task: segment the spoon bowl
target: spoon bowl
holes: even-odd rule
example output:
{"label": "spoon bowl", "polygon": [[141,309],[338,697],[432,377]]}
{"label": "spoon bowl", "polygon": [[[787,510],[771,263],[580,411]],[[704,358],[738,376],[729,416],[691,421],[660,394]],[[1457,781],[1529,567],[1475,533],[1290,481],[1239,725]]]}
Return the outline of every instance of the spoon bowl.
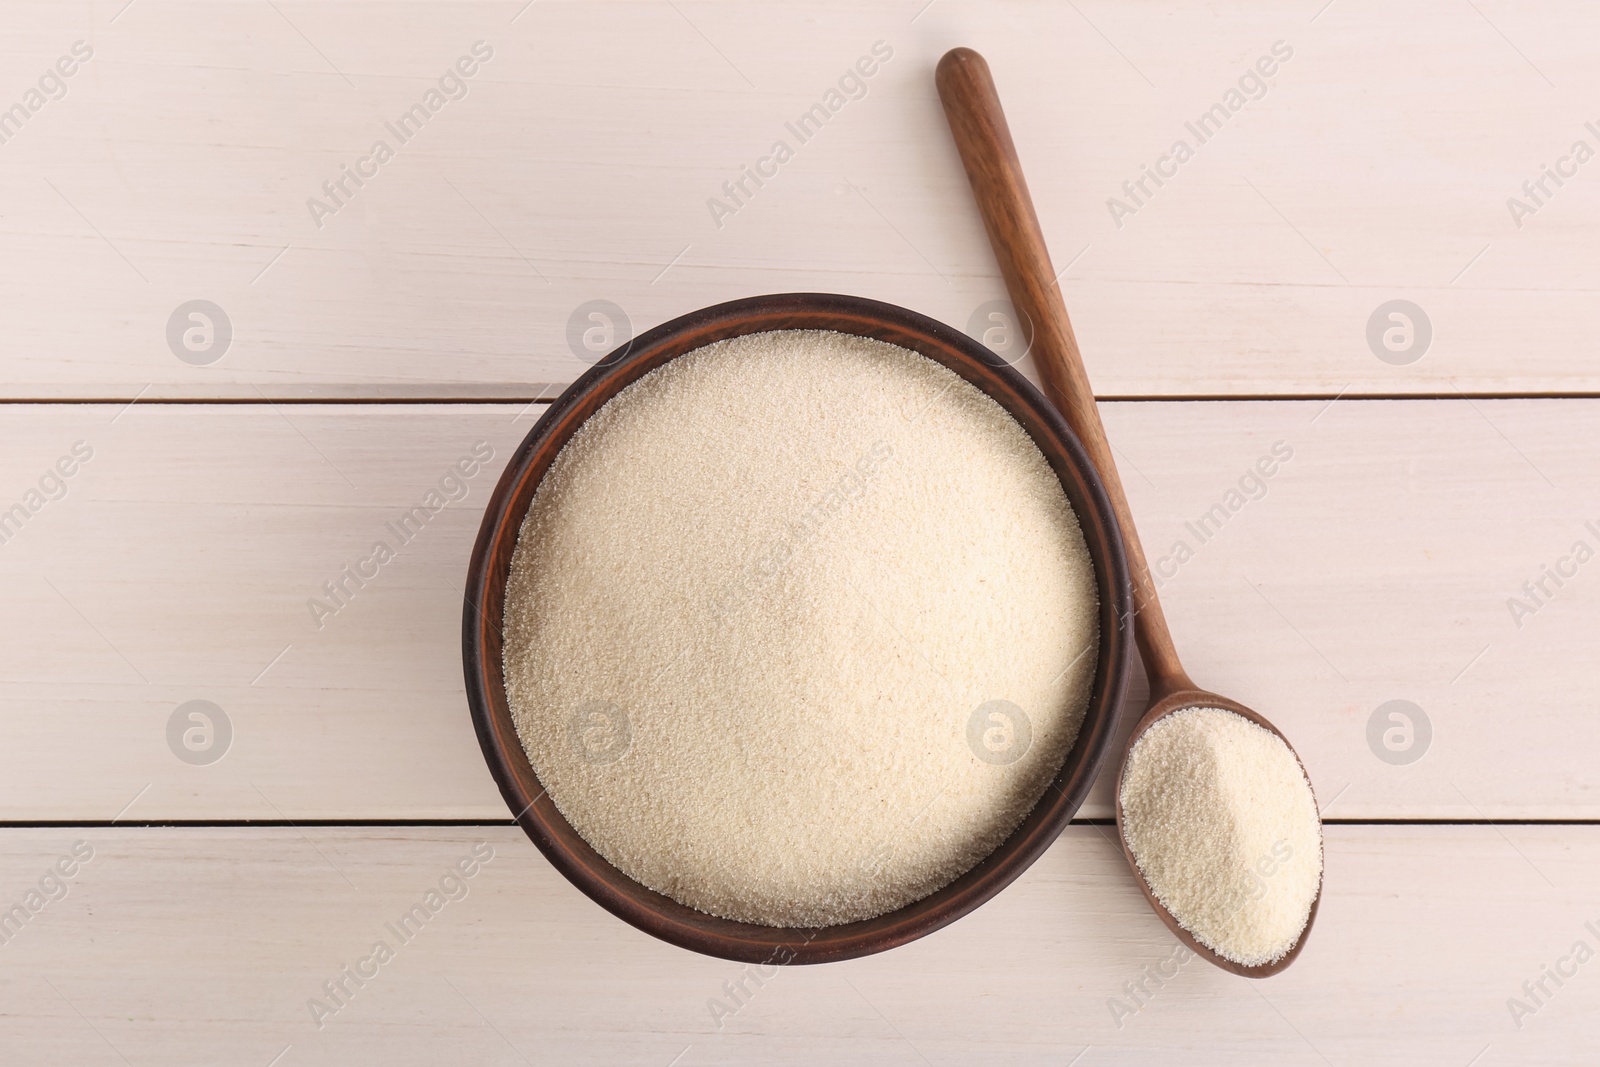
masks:
{"label": "spoon bowl", "polygon": [[[1148,903],[1170,930],[1192,951],[1224,970],[1249,978],[1265,978],[1284,970],[1297,958],[1315,921],[1320,901],[1320,889],[1312,901],[1305,926],[1290,949],[1278,960],[1256,965],[1246,965],[1222,956],[1201,942],[1159,901],[1144,875],[1130,846],[1124,825],[1122,787],[1129,757],[1137,743],[1156,722],[1176,712],[1193,707],[1216,708],[1231,712],[1272,733],[1287,747],[1304,774],[1305,768],[1293,746],[1275,725],[1253,710],[1229,698],[1194,687],[1185,677],[1182,686],[1158,697],[1137,722],[1125,745],[1118,765],[1115,789],[1115,814],[1119,840],[1124,855]],[[1305,777],[1310,789],[1310,776]],[[1319,868],[1324,860],[1319,855]]]}
{"label": "spoon bowl", "polygon": [[952,133],[1018,318],[1034,327],[1032,353],[1047,396],[1059,408],[1099,470],[1120,528],[1133,585],[1136,641],[1151,684],[1151,704],[1134,729],[1118,772],[1116,814],[1124,854],[1152,907],[1172,931],[1195,952],[1225,970],[1250,977],[1264,977],[1286,968],[1300,953],[1320,901],[1321,884],[1310,906],[1310,917],[1290,950],[1277,961],[1252,967],[1231,962],[1198,942],[1155,897],[1128,844],[1122,819],[1121,785],[1129,751],[1155,721],[1178,710],[1199,705],[1232,711],[1278,736],[1294,752],[1280,731],[1261,715],[1227,698],[1197,688],[1181,666],[1157,595],[1081,356],[990,70],[982,56],[969,48],[955,48],[938,63],[936,83]]}

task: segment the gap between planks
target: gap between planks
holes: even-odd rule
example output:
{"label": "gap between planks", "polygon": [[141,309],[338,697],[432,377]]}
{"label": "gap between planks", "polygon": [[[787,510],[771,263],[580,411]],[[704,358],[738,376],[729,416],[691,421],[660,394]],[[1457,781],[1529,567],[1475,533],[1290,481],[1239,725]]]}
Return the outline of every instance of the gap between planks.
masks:
{"label": "gap between planks", "polygon": [[[42,820],[0,821],[0,831],[15,829],[109,828],[296,828],[311,827],[332,828],[345,827],[352,828],[513,827],[518,825],[514,819],[337,819],[231,819],[209,820],[182,819],[160,820]],[[1325,818],[1320,821],[1325,826],[1412,826],[1416,827],[1481,826],[1577,826],[1600,825],[1600,819],[1564,818],[1488,819],[1362,818]],[[1069,826],[1115,826],[1115,819],[1107,816],[1071,820]]]}
{"label": "gap between planks", "polygon": [[[421,395],[385,397],[270,397],[171,397],[143,400],[136,397],[105,398],[23,397],[0,397],[0,406],[92,406],[222,406],[397,406],[452,405],[470,406],[554,403],[565,391],[532,396],[507,394],[470,397]],[[1341,392],[1162,394],[1095,394],[1098,403],[1116,403],[1331,402],[1339,400],[1369,402],[1484,400],[1600,400],[1600,391],[1453,391],[1365,393]]]}

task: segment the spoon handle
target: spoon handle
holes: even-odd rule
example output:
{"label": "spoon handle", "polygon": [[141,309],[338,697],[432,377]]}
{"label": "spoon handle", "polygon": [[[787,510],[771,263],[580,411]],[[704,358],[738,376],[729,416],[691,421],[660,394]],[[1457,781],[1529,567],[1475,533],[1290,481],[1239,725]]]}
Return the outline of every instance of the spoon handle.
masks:
{"label": "spoon handle", "polygon": [[989,67],[980,54],[965,47],[948,51],[937,66],[936,83],[944,109],[1014,307],[1033,328],[1032,353],[1047,394],[1080,439],[1101,476],[1122,533],[1132,579],[1136,613],[1136,637],[1150,682],[1152,701],[1174,691],[1193,687],[1179,661],[1163,614],[1097,407]]}

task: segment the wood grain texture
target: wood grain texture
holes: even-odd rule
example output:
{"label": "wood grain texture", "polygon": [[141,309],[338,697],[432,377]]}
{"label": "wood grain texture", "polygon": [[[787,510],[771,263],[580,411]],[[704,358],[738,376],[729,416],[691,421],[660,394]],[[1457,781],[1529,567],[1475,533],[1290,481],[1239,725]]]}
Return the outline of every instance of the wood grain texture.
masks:
{"label": "wood grain texture", "polygon": [[[81,39],[95,55],[0,147],[0,399],[240,399],[249,405],[0,406],[0,518],[82,441],[94,455],[0,547],[0,810],[8,820],[504,818],[471,733],[457,658],[461,577],[489,484],[541,408],[589,364],[567,340],[574,309],[597,298],[621,305],[635,332],[719,300],[780,291],[834,291],[888,300],[961,328],[1004,291],[931,84],[936,57],[968,44],[993,62],[1095,388],[1118,398],[1343,396],[1337,403],[1116,403],[1102,410],[1177,638],[1195,674],[1271,716],[1296,741],[1331,818],[1600,819],[1590,661],[1600,634],[1600,570],[1574,546],[1600,547],[1594,400],[1362,402],[1359,396],[1600,393],[1596,163],[1554,187],[1518,225],[1507,202],[1581,140],[1600,147],[1599,11],[1576,2],[1268,3],[706,3],[49,3],[8,3],[0,33],[2,114]],[[1256,986],[1193,962],[1119,1027],[1108,1004],[1172,950],[1102,827],[1074,826],[1017,884],[957,925],[883,957],[782,973],[719,1029],[706,1004],[742,971],[653,941],[589,904],[512,828],[0,829],[1,901],[17,901],[80,836],[98,849],[66,896],[1,945],[6,1064],[627,1063],[1174,1063],[1590,1063],[1597,980],[1588,964],[1518,1029],[1506,1004],[1589,932],[1600,847],[1593,826],[1331,826],[1320,929],[1294,970]],[[305,1004],[482,837],[497,858],[320,1032]],[[466,88],[319,226],[307,206],[480,39],[495,50]],[[320,627],[307,606],[481,441],[496,458]],[[709,206],[879,40],[895,53],[837,115],[720,225]],[[1165,185],[1127,192],[1278,41],[1294,52]],[[1433,743],[1420,763],[1394,767],[1368,749],[1368,717],[1391,699],[1413,700],[1432,719]],[[169,717],[193,698],[224,707],[235,735],[220,763],[186,765],[167,746]],[[234,339],[215,364],[181,362],[165,336],[174,309],[199,297],[224,307]],[[1424,308],[1434,337],[1418,362],[1386,364],[1368,346],[1368,318],[1397,297]],[[515,404],[269,406],[265,399],[516,400]],[[1247,481],[1281,441],[1271,479]],[[1104,786],[1082,814],[1110,815]]]}
{"label": "wood grain texture", "polygon": [[[93,445],[94,458],[0,550],[7,609],[0,619],[0,806],[10,819],[110,819],[139,794],[124,818],[503,818],[506,814],[471,734],[459,660],[460,585],[488,486],[539,410],[499,405],[136,405],[11,405],[0,428],[0,507],[16,501],[78,439]],[[1600,572],[1586,562],[1530,614],[1514,617],[1507,603],[1584,541],[1596,548],[1595,400],[1114,403],[1103,410],[1174,629],[1193,671],[1279,724],[1305,760],[1330,818],[1600,818],[1593,754],[1600,745],[1586,665],[1600,634]],[[371,581],[319,627],[306,603],[368,552],[481,439],[497,457]],[[232,717],[236,736],[227,758],[207,767],[180,764],[166,745],[166,722],[182,701],[211,699]],[[1392,767],[1367,748],[1368,717],[1391,699],[1413,700],[1432,720],[1432,746],[1417,764]],[[1275,444],[1291,453],[1270,478],[1251,480]],[[1112,812],[1102,786],[1081,813],[1102,818]],[[1193,524],[1210,513],[1204,542]]]}
{"label": "wood grain texture", "polygon": [[[0,90],[7,107],[80,38],[95,55],[0,151],[0,296],[8,310],[2,393],[9,397],[514,396],[552,395],[584,367],[565,342],[569,315],[594,297],[621,304],[638,330],[717,301],[764,292],[835,291],[889,300],[963,328],[979,305],[1004,294],[930,84],[935,59],[957,43],[976,47],[994,63],[1097,389],[1117,396],[1596,391],[1597,184],[1585,168],[1517,226],[1506,201],[1589,133],[1600,72],[1589,53],[1600,12],[1570,1],[1531,9],[1433,0],[1396,10],[1364,0],[1297,6],[1079,3],[666,4],[211,4],[142,0],[132,6],[11,3],[0,40],[12,76]],[[495,57],[319,229],[307,205],[480,38]],[[1393,297],[1415,300],[1430,316],[1435,340],[1419,363],[1394,367],[1375,359],[1364,338],[1368,316]],[[167,349],[164,327],[178,304],[198,297],[221,304],[236,334],[220,363],[189,367]],[[895,56],[803,146],[785,129],[881,39]],[[1186,130],[1281,39],[1294,54],[1206,144]],[[718,224],[707,204],[784,137],[796,156]],[[1107,206],[1184,137],[1196,155],[1118,221]]]}
{"label": "wood grain texture", "polygon": [[[1592,1063],[1592,1021],[1600,1006],[1592,960],[1516,1028],[1505,1002],[1582,940],[1594,948],[1600,833],[1595,827],[1329,827],[1322,928],[1293,970],[1256,983],[1190,961],[1175,967],[1172,936],[1146,908],[1104,827],[1074,826],[1019,882],[963,921],[917,943],[865,960],[768,972],[758,988],[743,967],[671,948],[606,915],[558,876],[516,828],[34,829],[0,833],[5,901],[18,897],[79,838],[95,849],[63,900],[49,905],[0,949],[7,1011],[0,1024],[7,1064],[226,1063],[298,1065],[478,1063],[700,1064],[858,1062],[905,1065],[1183,1063],[1439,1065]],[[404,945],[388,929],[482,841],[494,854]],[[384,940],[395,952],[318,1030],[307,1002]],[[725,984],[743,980],[751,994],[733,1015],[713,1016],[709,1001],[735,1006]],[[1127,985],[1143,981],[1150,994],[1136,1013]],[[1158,987],[1148,974],[1178,971]]]}

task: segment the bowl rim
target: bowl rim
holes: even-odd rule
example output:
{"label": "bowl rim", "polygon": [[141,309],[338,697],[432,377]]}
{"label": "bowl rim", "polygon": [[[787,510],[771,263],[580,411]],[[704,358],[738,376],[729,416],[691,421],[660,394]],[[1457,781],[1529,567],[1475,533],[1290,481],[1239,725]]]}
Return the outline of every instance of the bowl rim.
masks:
{"label": "bowl rim", "polygon": [[[1131,667],[1133,599],[1125,547],[1101,477],[1063,417],[1021,373],[968,335],[904,307],[860,297],[820,293],[787,293],[750,297],[709,306],[663,323],[622,344],[577,378],[547,409],[509,459],[486,506],[469,564],[463,600],[462,650],[467,702],[485,760],[516,822],[557,870],[601,907],[646,933],[683,948],[720,958],[763,965],[831,962],[876,953],[922,937],[971,912],[1003,890],[1047,850],[1078,810],[1111,753]],[[1042,797],[1006,839],[974,867],[932,894],[873,919],[821,928],[768,927],[704,914],[640,884],[603,859],[565,820],[539,780],[516,733],[504,687],[500,624],[511,557],[534,492],[563,446],[590,415],[629,384],[672,359],[722,339],[782,329],[834,330],[889,341],[934,359],[995,399],[1021,425],[1049,461],[1078,518],[1093,561],[1099,604],[1099,645],[1090,698],[1078,736]]]}

